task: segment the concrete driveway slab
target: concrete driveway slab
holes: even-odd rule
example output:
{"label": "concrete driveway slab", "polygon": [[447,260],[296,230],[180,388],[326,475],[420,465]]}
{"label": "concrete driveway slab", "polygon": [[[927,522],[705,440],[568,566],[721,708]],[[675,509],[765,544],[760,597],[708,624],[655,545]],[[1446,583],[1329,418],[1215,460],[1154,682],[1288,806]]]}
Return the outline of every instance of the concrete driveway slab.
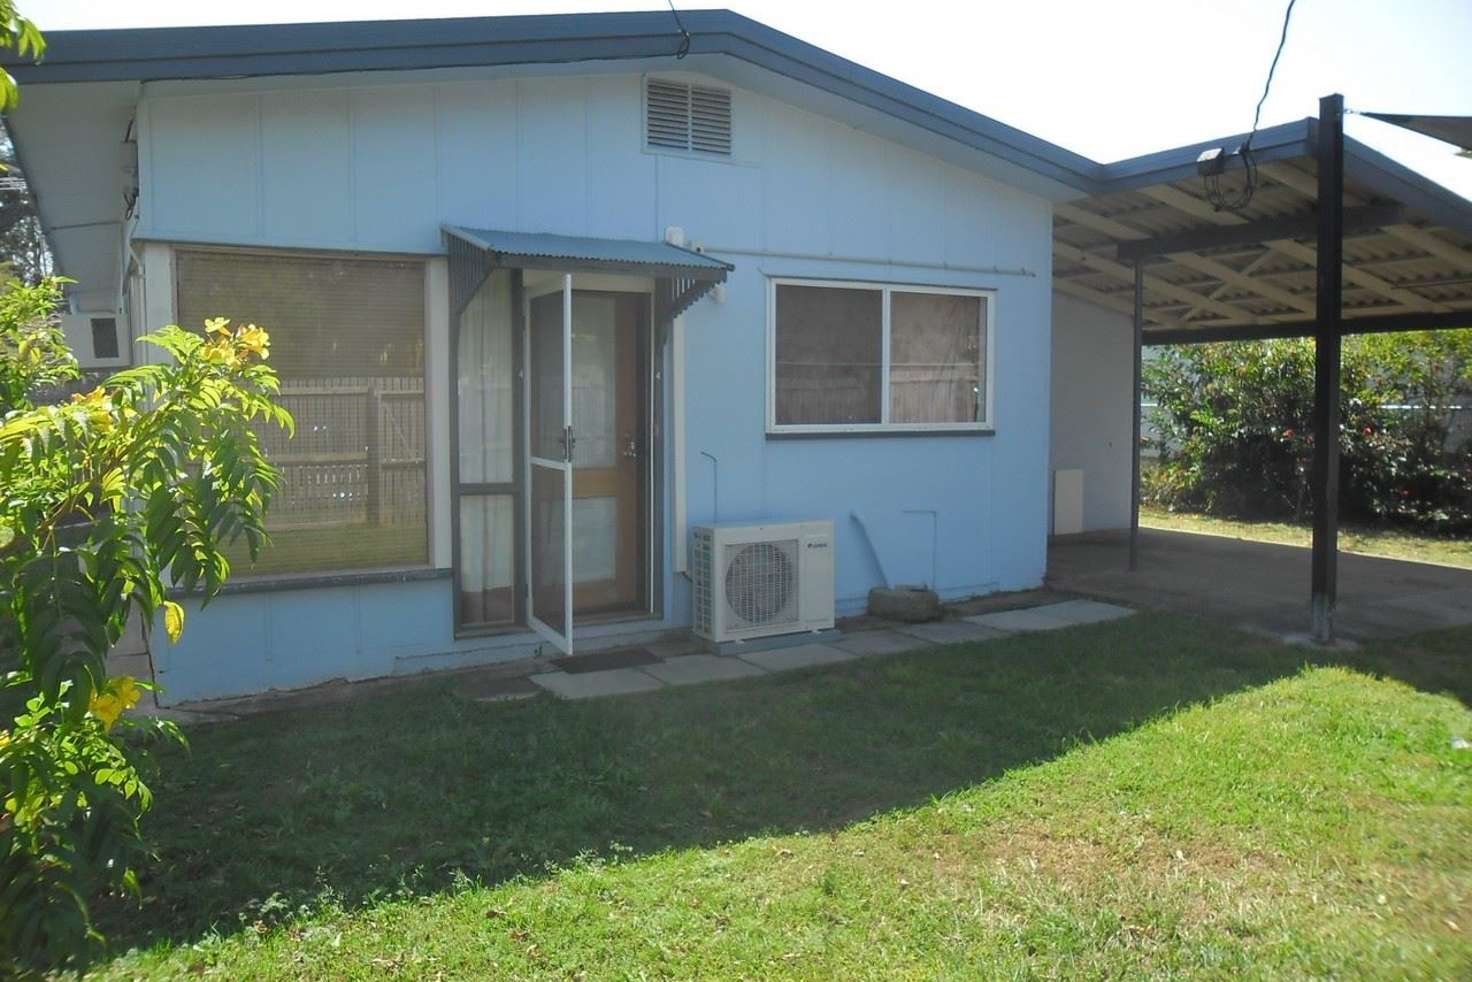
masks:
{"label": "concrete driveway slab", "polygon": [[692,654],[672,658],[655,665],[646,666],[643,671],[670,685],[686,685],[729,680],[766,674],[762,669],[738,658],[705,654]]}
{"label": "concrete driveway slab", "polygon": [[[1141,531],[1138,571],[1127,571],[1128,535],[1094,534],[1063,538],[1050,544],[1048,582],[1055,589],[1119,600],[1137,606],[1202,615],[1275,633],[1303,632],[1309,629],[1310,550],[1303,547],[1148,528]],[[1472,570],[1346,553],[1339,554],[1336,634],[1354,639],[1396,637],[1438,627],[1472,623]]]}
{"label": "concrete driveway slab", "polygon": [[767,671],[776,672],[833,664],[854,659],[856,655],[833,646],[821,644],[807,644],[764,651],[742,652],[740,659]]}
{"label": "concrete driveway slab", "polygon": [[551,672],[530,676],[533,683],[564,699],[581,699],[630,694],[655,690],[663,687],[663,682],[637,668],[619,668],[585,673]]}

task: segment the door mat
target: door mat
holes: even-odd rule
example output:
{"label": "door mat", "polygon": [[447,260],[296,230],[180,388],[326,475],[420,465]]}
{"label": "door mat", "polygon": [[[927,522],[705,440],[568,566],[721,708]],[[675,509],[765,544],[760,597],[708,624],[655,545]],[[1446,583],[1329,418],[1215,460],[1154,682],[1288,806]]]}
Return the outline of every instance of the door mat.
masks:
{"label": "door mat", "polygon": [[659,663],[660,659],[643,647],[629,647],[553,659],[550,663],[562,671],[572,674],[577,674],[621,668],[626,668]]}

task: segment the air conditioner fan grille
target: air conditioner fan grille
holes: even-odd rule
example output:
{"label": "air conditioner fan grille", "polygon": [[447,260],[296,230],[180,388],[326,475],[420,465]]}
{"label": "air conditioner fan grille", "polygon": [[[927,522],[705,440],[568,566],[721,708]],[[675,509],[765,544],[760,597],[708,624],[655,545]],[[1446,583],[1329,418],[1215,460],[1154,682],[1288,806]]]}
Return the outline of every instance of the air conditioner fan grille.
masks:
{"label": "air conditioner fan grille", "polygon": [[725,546],[724,554],[724,591],[730,626],[736,629],[794,623],[800,619],[797,598],[798,566],[798,541],[790,539]]}

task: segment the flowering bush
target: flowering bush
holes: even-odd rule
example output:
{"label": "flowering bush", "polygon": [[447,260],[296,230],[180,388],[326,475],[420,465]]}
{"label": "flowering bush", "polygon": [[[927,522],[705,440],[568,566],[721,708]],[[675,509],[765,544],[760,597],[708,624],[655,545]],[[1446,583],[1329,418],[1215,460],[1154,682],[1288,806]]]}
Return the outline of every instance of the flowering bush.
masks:
{"label": "flowering bush", "polygon": [[107,655],[134,617],[148,630],[159,612],[171,641],[184,629],[184,611],[169,592],[197,593],[208,603],[230,574],[221,546],[243,535],[253,556],[267,537],[262,522],[278,477],[263,455],[253,425],[292,427],[292,419],[273,400],[278,381],[267,366],[269,338],[263,329],[212,319],[201,336],[172,325],[141,339],[168,354],[168,360],[127,370],[60,405],[34,406],[25,397],[34,386],[76,376],[51,317],[60,284],[48,280],[33,288],[10,282],[0,295],[0,744],[0,970],[81,962],[101,940],[89,919],[89,901],[102,890],[138,891],[136,868],[145,854],[137,820],[151,802],[145,776],[150,741],[182,738],[172,723],[126,717],[151,682],[107,675]]}
{"label": "flowering bush", "polygon": [[[1145,499],[1170,508],[1245,518],[1304,519],[1310,506],[1314,341],[1295,339],[1157,348],[1145,369],[1145,395],[1158,404],[1151,414],[1160,465],[1145,475]],[[1450,425],[1456,406],[1472,407],[1472,330],[1348,337],[1343,342],[1341,408],[1341,512],[1349,520],[1416,526],[1443,533],[1472,531],[1472,445],[1453,436]]]}

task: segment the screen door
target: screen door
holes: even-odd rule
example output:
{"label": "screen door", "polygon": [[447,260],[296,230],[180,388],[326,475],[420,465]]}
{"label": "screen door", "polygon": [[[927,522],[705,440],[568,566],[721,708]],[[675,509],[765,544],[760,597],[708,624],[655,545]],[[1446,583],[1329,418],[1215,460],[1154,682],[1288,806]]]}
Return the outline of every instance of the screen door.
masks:
{"label": "screen door", "polygon": [[527,442],[529,465],[527,502],[529,620],[533,629],[565,653],[572,652],[573,583],[571,525],[575,436],[572,425],[572,303],[571,274],[562,275],[559,289],[528,298],[526,316]]}

